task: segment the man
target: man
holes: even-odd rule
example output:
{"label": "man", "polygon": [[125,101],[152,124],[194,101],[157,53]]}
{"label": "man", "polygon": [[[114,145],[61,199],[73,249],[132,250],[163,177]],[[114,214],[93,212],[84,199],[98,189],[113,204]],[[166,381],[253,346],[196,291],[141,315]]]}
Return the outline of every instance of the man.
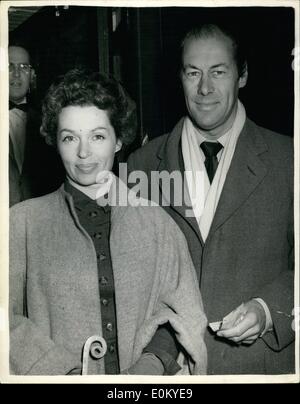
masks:
{"label": "man", "polygon": [[9,61],[9,188],[9,205],[11,206],[23,200],[50,192],[58,186],[60,178],[58,174],[59,161],[55,153],[51,148],[47,146],[40,136],[39,131],[40,122],[38,114],[30,104],[29,96],[30,90],[36,79],[35,71],[31,64],[29,53],[24,47],[11,44],[8,49]]}
{"label": "man", "polygon": [[246,85],[248,72],[246,61],[237,42],[231,34],[214,25],[205,25],[188,33],[182,44],[182,61],[181,78],[188,115],[179,121],[171,133],[155,139],[131,155],[128,161],[128,172],[142,169],[150,180],[152,172],[180,172],[190,199],[182,204],[174,203],[174,198],[180,187],[175,185],[171,194],[166,196],[166,189],[161,185],[160,204],[169,199],[169,204],[165,208],[178,224],[186,237],[198,277],[204,303],[204,308],[209,322],[223,321],[207,329],[208,374],[270,374],[294,372],[294,332],[292,328],[293,290],[293,158],[292,143],[290,139],[260,127],[246,117],[245,109],[238,99],[239,89]]}

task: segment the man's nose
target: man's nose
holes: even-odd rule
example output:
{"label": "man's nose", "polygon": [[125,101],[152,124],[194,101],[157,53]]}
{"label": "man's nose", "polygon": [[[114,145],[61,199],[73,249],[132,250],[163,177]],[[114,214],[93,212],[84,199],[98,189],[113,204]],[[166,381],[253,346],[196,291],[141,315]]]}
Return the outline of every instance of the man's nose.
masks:
{"label": "man's nose", "polygon": [[207,95],[213,92],[214,91],[214,87],[211,78],[207,75],[205,75],[203,74],[200,79],[198,85],[198,94],[205,95]]}
{"label": "man's nose", "polygon": [[84,159],[90,156],[92,152],[90,148],[90,146],[88,142],[86,141],[81,141],[78,148],[78,157],[82,159]]}
{"label": "man's nose", "polygon": [[20,66],[18,65],[13,65],[13,68],[12,73],[13,77],[20,77]]}

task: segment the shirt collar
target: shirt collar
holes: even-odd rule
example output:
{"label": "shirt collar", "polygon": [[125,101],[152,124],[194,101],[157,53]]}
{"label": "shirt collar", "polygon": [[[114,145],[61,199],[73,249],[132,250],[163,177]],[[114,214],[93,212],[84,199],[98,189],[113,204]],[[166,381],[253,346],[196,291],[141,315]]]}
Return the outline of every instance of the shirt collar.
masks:
{"label": "shirt collar", "polygon": [[[84,209],[90,204],[96,204],[98,208],[99,205],[96,202],[96,201],[92,199],[78,189],[71,185],[69,181],[66,179],[64,183],[64,188],[66,192],[72,196],[74,203],[75,208],[80,211]],[[108,204],[106,205],[101,205],[101,206],[105,212],[109,212],[111,208]],[[104,195],[103,198],[105,197]]]}
{"label": "shirt collar", "polygon": [[[230,130],[223,135],[218,138],[215,142],[219,142],[224,148],[228,140],[230,132]],[[205,142],[210,141],[205,137],[203,136],[201,132],[197,130],[197,139],[200,146],[203,142]]]}

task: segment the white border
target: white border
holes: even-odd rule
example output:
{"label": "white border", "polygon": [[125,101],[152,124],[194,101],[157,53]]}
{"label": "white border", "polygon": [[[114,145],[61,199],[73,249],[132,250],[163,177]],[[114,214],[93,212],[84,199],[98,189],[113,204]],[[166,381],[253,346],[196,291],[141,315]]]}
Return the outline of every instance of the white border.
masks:
{"label": "white border", "polygon": [[[300,244],[299,235],[300,203],[299,190],[300,180],[299,159],[300,151],[299,94],[300,84],[299,69],[295,69],[295,111],[294,130],[295,162],[295,203],[294,207],[295,219],[295,259],[296,263],[295,280],[295,306],[298,307],[296,322],[296,373],[292,375],[278,375],[274,376],[264,375],[205,376],[164,376],[160,377],[138,376],[109,376],[105,375],[95,376],[9,376],[8,365],[8,272],[8,176],[2,174],[8,172],[8,136],[4,135],[9,133],[7,108],[8,102],[8,72],[5,68],[8,64],[7,48],[8,42],[8,7],[41,6],[57,6],[61,5],[139,7],[227,7],[234,6],[239,7],[262,6],[262,0],[185,0],[180,1],[172,0],[148,0],[144,1],[128,0],[82,0],[54,1],[48,0],[22,1],[1,1],[0,6],[0,81],[1,85],[0,110],[0,174],[0,275],[0,382],[5,383],[69,383],[82,384],[89,383],[112,384],[111,389],[115,388],[113,384],[120,383],[125,384],[138,383],[173,384],[184,383],[188,384],[239,383],[300,383],[299,372],[299,306],[299,256]],[[295,26],[296,48],[300,46],[299,35],[300,17],[298,0],[263,0],[263,7],[286,6],[295,8]],[[134,389],[138,390],[138,386]]]}

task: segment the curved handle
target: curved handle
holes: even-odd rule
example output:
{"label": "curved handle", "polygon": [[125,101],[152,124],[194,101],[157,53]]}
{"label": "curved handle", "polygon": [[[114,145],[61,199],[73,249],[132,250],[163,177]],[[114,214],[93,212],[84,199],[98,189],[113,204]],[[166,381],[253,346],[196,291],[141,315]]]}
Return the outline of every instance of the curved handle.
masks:
{"label": "curved handle", "polygon": [[89,337],[86,341],[83,348],[82,375],[88,375],[88,366],[89,356],[90,356],[94,359],[101,359],[105,354],[107,350],[107,345],[105,339],[101,336],[94,335],[94,336]]}

